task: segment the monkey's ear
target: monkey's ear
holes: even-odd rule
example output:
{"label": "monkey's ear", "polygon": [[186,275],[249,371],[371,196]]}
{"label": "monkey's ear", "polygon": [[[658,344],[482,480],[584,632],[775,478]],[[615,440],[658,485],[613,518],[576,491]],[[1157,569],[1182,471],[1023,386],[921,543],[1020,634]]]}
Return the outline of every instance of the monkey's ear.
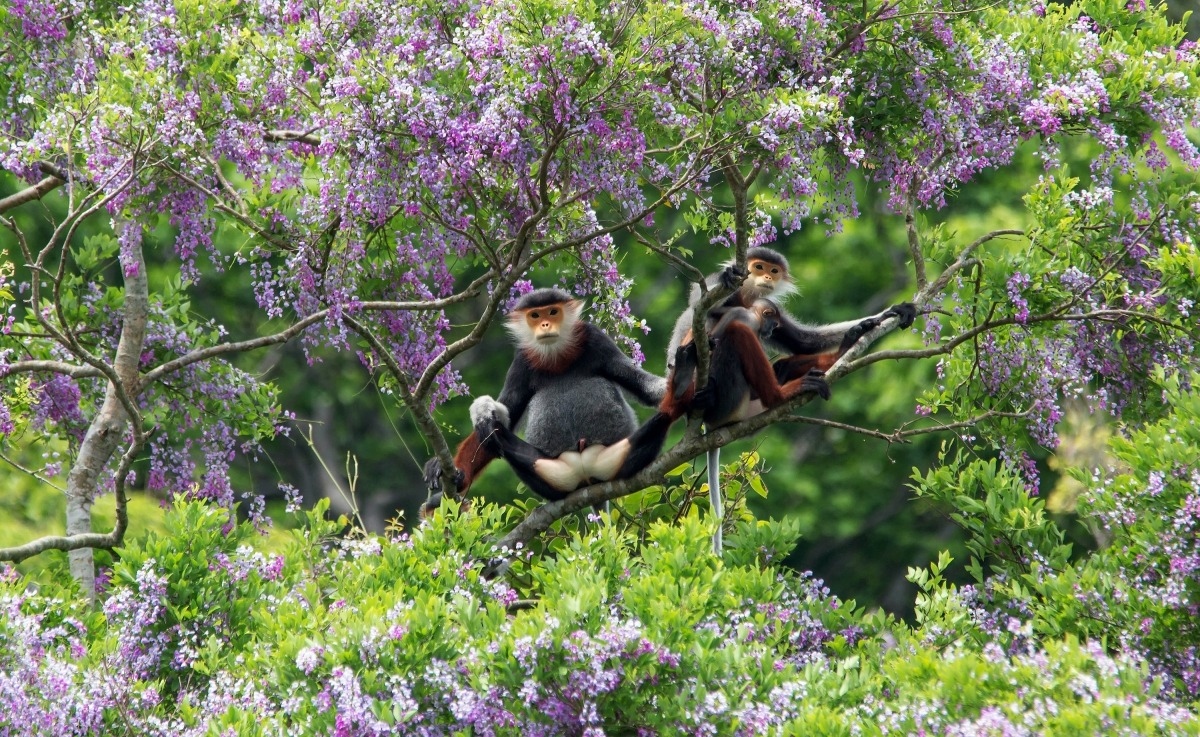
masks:
{"label": "monkey's ear", "polygon": [[571,299],[570,301],[566,302],[564,306],[569,314],[574,317],[579,317],[583,312],[585,306],[583,301],[578,299]]}

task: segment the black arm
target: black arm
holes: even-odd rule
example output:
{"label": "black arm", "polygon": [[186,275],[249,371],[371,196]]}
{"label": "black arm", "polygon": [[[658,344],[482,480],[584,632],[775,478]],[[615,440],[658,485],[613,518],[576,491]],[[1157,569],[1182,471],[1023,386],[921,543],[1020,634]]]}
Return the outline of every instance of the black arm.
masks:
{"label": "black arm", "polygon": [[593,365],[597,374],[612,381],[631,393],[638,401],[647,406],[658,406],[666,392],[666,380],[642,369],[634,361],[624,354],[604,332],[594,326],[589,325],[588,337],[589,345],[587,349],[594,361]]}
{"label": "black arm", "polygon": [[779,323],[770,336],[764,340],[771,345],[793,355],[817,355],[835,352],[839,355],[847,350],[864,334],[878,326],[884,319],[895,317],[899,319],[899,328],[911,327],[916,314],[915,306],[910,303],[900,303],[876,315],[860,319],[824,325],[806,325],[797,322],[785,312],[780,312],[778,316]]}
{"label": "black arm", "polygon": [[527,408],[535,392],[533,385],[533,369],[522,352],[518,349],[510,366],[500,393],[496,400],[508,408],[510,428],[515,429]]}

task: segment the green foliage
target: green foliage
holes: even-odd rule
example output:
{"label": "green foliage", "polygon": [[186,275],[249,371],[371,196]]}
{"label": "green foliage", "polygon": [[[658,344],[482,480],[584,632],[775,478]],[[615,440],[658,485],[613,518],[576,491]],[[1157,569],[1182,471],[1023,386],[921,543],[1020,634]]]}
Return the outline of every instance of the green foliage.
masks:
{"label": "green foliage", "polygon": [[1092,555],[1072,560],[1061,530],[1046,516],[1041,498],[1029,496],[1011,469],[993,462],[953,460],[923,475],[917,474],[914,488],[918,496],[935,500],[969,533],[970,569],[977,583],[965,597],[942,578],[950,559],[943,557],[927,571],[911,569],[910,578],[922,588],[916,611],[919,623],[937,623],[940,641],[952,642],[964,637],[987,642],[1007,627],[1001,619],[1014,616],[1024,629],[1004,636],[1009,646],[1029,639],[1073,637],[1137,650],[1172,691],[1193,700],[1200,691],[1200,627],[1196,626],[1195,603],[1199,595],[1200,547],[1196,538],[1200,520],[1200,474],[1195,465],[1200,452],[1200,399],[1189,380],[1157,373],[1168,412],[1161,420],[1109,441],[1111,457],[1102,469],[1073,468],[1068,471],[1084,486],[1079,507],[1103,547]]}
{"label": "green foliage", "polygon": [[976,582],[982,584],[989,576],[1000,575],[1009,579],[1022,579],[1037,569],[1063,570],[1070,557],[1071,549],[1064,541],[1063,533],[1046,514],[1044,500],[1031,495],[1025,483],[1008,465],[995,460],[968,460],[960,453],[948,459],[944,455],[939,465],[923,474],[915,468],[913,489],[917,498],[929,499],[950,512],[950,516],[968,535],[966,546],[971,556],[967,569]]}
{"label": "green foliage", "polygon": [[[1039,734],[1199,734],[1200,722],[1194,714],[1164,701],[1145,664],[1073,635],[1042,636],[1020,621],[989,631],[979,609],[943,578],[950,556],[910,575],[922,590],[915,628],[828,596],[818,584],[766,563],[751,552],[794,541],[794,530],[751,522],[737,525],[723,560],[711,555],[708,525],[694,517],[651,524],[643,541],[633,527],[593,522],[550,557],[518,555],[502,578],[488,579],[481,571],[497,554],[490,543],[514,522],[512,510],[485,504],[460,509],[450,502],[414,534],[385,538],[345,533],[345,520],[327,521],[324,507],[308,513],[282,557],[267,558],[244,547],[254,532],[247,524],[230,526],[226,512],[192,501],[168,511],[165,532],[131,543],[122,553],[101,615],[66,607],[52,586],[35,595],[11,577],[0,585],[0,600],[14,616],[0,623],[0,667],[22,662],[30,688],[65,671],[74,690],[89,685],[106,734],[137,734],[155,724],[197,733],[253,735],[346,733],[566,734],[593,727],[605,733],[847,735],[1026,731]],[[37,692],[46,709],[67,708],[62,688]],[[30,640],[61,645],[31,658],[23,648]],[[975,469],[977,483],[1005,485],[1002,476]],[[69,671],[56,670],[51,656],[72,661]]]}

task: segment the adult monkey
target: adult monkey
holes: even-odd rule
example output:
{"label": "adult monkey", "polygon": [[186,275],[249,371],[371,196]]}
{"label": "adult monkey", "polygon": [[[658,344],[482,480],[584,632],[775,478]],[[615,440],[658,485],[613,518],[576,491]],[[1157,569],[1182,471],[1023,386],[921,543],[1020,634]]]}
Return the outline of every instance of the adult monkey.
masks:
{"label": "adult monkey", "polygon": [[[665,394],[666,380],[641,369],[600,329],[581,319],[583,303],[562,289],[539,289],[523,295],[508,315],[506,325],[518,347],[498,398],[480,397],[471,405],[474,430],[458,447],[454,460],[457,490],[463,494],[490,461],[503,455],[521,479],[537,493],[549,499],[559,499],[589,480],[605,480],[630,475],[649,463],[660,450],[671,421],[659,413],[639,430],[634,412],[621,393],[622,388],[648,407],[657,405]],[[435,457],[425,464],[424,478],[432,494],[421,510],[423,517],[440,504],[441,466]],[[524,419],[526,440],[522,442],[512,431]]]}
{"label": "adult monkey", "polygon": [[[676,385],[675,399],[690,394],[686,401],[672,403],[672,398],[664,399],[664,405],[672,405],[663,413],[674,418],[691,409],[701,410],[704,423],[711,429],[747,419],[777,406],[802,393],[814,393],[826,399],[830,398],[830,390],[822,371],[813,368],[800,376],[780,382],[777,370],[768,357],[762,344],[779,326],[780,307],[771,300],[759,297],[748,307],[729,307],[708,331],[712,349],[708,381],[702,390],[694,391],[686,384],[694,382],[695,362],[694,342],[680,348],[672,383]],[[688,371],[694,375],[691,379],[685,376]]]}
{"label": "adult monkey", "polygon": [[[772,365],[777,385],[787,385],[828,369],[865,334],[890,317],[898,318],[900,328],[909,328],[916,316],[916,307],[910,303],[900,303],[874,316],[825,325],[807,325],[798,322],[775,303],[768,308],[759,304],[756,331],[760,343],[772,346],[787,354]],[[705,277],[709,290],[720,284],[735,291],[706,315],[705,328],[711,337],[725,316],[736,310],[754,311],[757,301],[768,297],[777,300],[787,296],[795,290],[786,256],[765,246],[748,249],[745,271],[731,261],[723,270]],[[702,296],[699,285],[694,285],[686,309],[677,321],[668,350],[668,395],[660,409],[674,418],[686,412],[693,402],[695,357],[692,332],[693,316]],[[713,448],[707,456],[710,497],[714,513],[719,520],[723,515],[719,485],[719,449]],[[751,324],[746,313],[736,313],[738,323],[750,330]],[[720,521],[714,537],[714,552],[721,553]],[[707,390],[718,393],[729,391],[729,387],[719,383]],[[764,309],[771,309],[770,320],[764,323]],[[706,411],[706,426],[713,427],[711,421]],[[677,361],[692,362],[686,366],[677,366]],[[730,372],[720,372],[726,381]]]}
{"label": "adult monkey", "polygon": [[[804,376],[811,369],[827,370],[864,334],[878,326],[886,318],[897,317],[901,329],[910,327],[917,313],[912,303],[900,303],[876,315],[855,320],[823,325],[809,325],[798,322],[780,307],[775,319],[776,325],[764,342],[788,355],[775,362],[775,370],[781,382]],[[725,310],[734,307],[750,309],[758,298],[769,298],[777,304],[796,290],[786,257],[771,248],[761,246],[748,249],[745,270],[730,262],[720,271],[705,277],[708,290],[722,285],[735,291],[711,311],[707,319],[707,327],[710,331]],[[691,341],[693,315],[702,295],[699,285],[693,285],[688,306],[677,321],[668,349],[668,376],[674,365],[678,349]]]}

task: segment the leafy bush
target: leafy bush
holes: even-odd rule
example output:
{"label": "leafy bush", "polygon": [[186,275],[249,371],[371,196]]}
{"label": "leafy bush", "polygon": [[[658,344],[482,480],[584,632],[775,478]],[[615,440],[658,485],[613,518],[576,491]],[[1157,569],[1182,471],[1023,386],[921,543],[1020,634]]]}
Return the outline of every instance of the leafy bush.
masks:
{"label": "leafy bush", "polygon": [[0,588],[0,734],[310,735],[893,734],[1200,734],[1194,700],[1196,514],[1200,397],[1163,378],[1172,416],[1112,444],[1118,470],[1089,480],[1088,506],[1114,539],[1106,550],[1074,564],[1036,499],[1007,465],[957,462],[918,480],[917,493],[944,499],[969,531],[976,585],[958,588],[943,578],[950,556],[909,575],[920,588],[914,627],[830,596],[818,580],[770,565],[796,537],[785,525],[745,518],[736,523],[725,558],[712,556],[709,525],[695,511],[642,527],[604,519],[553,539],[553,552],[516,551],[504,566],[492,544],[516,520],[513,509],[479,504],[464,512],[453,505],[409,536],[343,536],[344,521],[326,521],[323,507],[309,513],[283,554],[265,555],[251,548],[253,529],[200,502],[181,502],[168,514],[166,534],[151,534],[122,550],[103,609],[90,613],[63,591],[30,589],[11,572]]}
{"label": "leafy bush", "polygon": [[[929,605],[951,632],[970,632],[985,640],[996,637],[1008,616],[1024,618],[1038,638],[1073,636],[1138,653],[1177,698],[1193,701],[1200,697],[1200,629],[1197,625],[1200,590],[1200,544],[1196,541],[1200,520],[1200,394],[1182,387],[1179,377],[1156,376],[1171,411],[1161,420],[1110,441],[1110,465],[1089,475],[1079,468],[1070,470],[1086,487],[1079,507],[1106,546],[1078,564],[1068,564],[1070,550],[1061,533],[1045,515],[1041,499],[1014,492],[1022,482],[1007,468],[979,461],[953,464],[926,475],[918,483],[918,493],[940,499],[955,508],[955,517],[973,534],[971,570],[977,583],[964,593],[974,604],[955,615],[939,605]],[[929,585],[931,577],[917,573],[918,583]],[[984,561],[992,575],[985,576]]]}

